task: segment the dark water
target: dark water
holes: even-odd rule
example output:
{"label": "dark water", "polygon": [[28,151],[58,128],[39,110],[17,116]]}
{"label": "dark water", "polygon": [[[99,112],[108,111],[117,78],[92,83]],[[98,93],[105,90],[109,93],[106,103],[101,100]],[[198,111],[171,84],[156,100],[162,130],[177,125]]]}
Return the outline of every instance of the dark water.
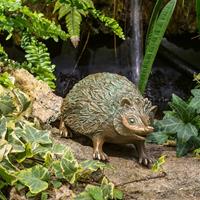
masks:
{"label": "dark water", "polygon": [[[87,47],[80,58],[80,56],[83,45],[82,43],[78,49],[73,48],[70,42],[62,43],[64,42],[56,43],[50,40],[47,43],[53,62],[57,65],[55,73],[57,78],[56,84],[57,84],[56,94],[64,97],[74,84],[89,74],[99,72],[104,72],[104,71],[121,74],[125,76],[134,82],[133,70],[131,60],[131,51],[129,50],[131,46],[131,39],[129,38],[124,42],[119,40],[117,43],[117,55],[115,54],[115,50],[113,47],[113,36],[109,35],[98,35],[88,41]],[[161,116],[163,110],[166,110],[169,102],[173,93],[177,94],[184,99],[187,99],[190,95],[190,91],[194,86],[193,78],[191,74],[186,73],[178,68],[172,61],[170,58],[163,57],[161,49],[153,66],[153,68],[145,95],[156,105],[158,105],[159,109],[158,115]],[[179,45],[175,45],[175,52],[180,56],[183,54],[188,66],[195,66],[196,73],[199,71],[198,64],[200,61],[200,48],[193,48],[187,44],[187,48],[182,48],[179,42]],[[21,49],[16,47],[12,42],[8,41],[5,45],[6,45],[5,49],[10,58],[20,61],[24,61],[24,53]],[[77,62],[78,58],[80,62]]]}
{"label": "dark water", "polygon": [[[130,47],[130,41],[122,42],[118,42],[117,54],[117,58],[115,55],[115,51],[111,43],[113,39],[112,37],[107,37],[100,36],[94,38],[89,41],[88,46],[77,65],[76,61],[80,53],[80,49],[75,49],[66,44],[62,44],[61,54],[53,59],[57,66],[56,73],[58,78],[57,81],[57,94],[64,96],[75,83],[89,74],[99,72],[108,72],[117,73],[125,76],[134,82],[133,79],[133,74],[131,62],[131,57],[129,49]],[[159,107],[158,116],[162,116],[162,111],[168,109],[168,103],[170,100],[173,92],[184,99],[187,99],[190,95],[190,90],[194,87],[193,76],[192,74],[189,74],[178,68],[170,59],[163,56],[161,50],[161,49],[154,63],[152,72],[149,80],[147,89],[145,94],[153,103]],[[180,51],[185,53],[185,55],[188,55],[188,49],[180,48],[179,50],[175,49],[177,53]],[[198,58],[200,63],[200,53],[195,49],[189,49],[189,51],[195,51],[195,60],[197,58],[196,54],[199,54]],[[186,66],[190,67],[190,60],[194,63],[194,58],[192,57],[186,61],[188,62]],[[195,72],[199,70],[195,68]]]}

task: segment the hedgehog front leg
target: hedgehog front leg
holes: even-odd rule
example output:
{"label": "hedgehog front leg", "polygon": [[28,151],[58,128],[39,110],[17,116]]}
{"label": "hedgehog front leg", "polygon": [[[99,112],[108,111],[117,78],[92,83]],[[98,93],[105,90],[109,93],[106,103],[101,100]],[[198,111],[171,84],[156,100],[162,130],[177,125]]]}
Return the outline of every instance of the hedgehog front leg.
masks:
{"label": "hedgehog front leg", "polygon": [[146,153],[145,150],[145,145],[144,141],[136,141],[138,142],[134,142],[134,144],[137,150],[139,159],[139,163],[144,165],[148,167],[152,167],[151,166],[154,161],[154,159],[150,158],[149,157]]}
{"label": "hedgehog front leg", "polygon": [[92,138],[93,144],[93,159],[96,159],[106,161],[108,160],[108,156],[104,153],[102,149],[104,142],[104,140],[102,136],[98,135],[99,136],[95,136]]}

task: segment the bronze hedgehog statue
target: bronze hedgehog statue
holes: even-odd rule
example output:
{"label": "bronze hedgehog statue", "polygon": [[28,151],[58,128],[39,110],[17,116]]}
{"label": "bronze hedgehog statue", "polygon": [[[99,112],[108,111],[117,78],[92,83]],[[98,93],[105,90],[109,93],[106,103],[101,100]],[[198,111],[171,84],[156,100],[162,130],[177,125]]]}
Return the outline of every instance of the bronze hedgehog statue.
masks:
{"label": "bronze hedgehog statue", "polygon": [[139,162],[147,166],[153,162],[145,153],[145,137],[154,130],[151,125],[156,107],[152,105],[150,101],[142,96],[134,84],[125,77],[117,74],[107,73],[97,73],[88,76],[81,80],[72,88],[63,101],[63,104],[61,109],[62,117],[61,115],[60,131],[62,135],[67,135],[67,127],[76,132],[87,136],[93,140],[93,159],[107,160],[108,156],[104,153],[102,149],[104,142],[115,143],[134,144],[138,152],[139,158]]}

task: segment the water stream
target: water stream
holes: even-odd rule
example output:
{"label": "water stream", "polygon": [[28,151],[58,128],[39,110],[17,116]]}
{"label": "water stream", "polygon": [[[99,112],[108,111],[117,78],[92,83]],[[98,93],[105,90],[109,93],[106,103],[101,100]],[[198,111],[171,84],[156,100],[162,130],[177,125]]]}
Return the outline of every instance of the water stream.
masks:
{"label": "water stream", "polygon": [[142,0],[131,0],[131,9],[130,18],[132,30],[131,39],[131,44],[130,49],[131,57],[132,71],[133,79],[135,83],[138,83],[139,79],[141,63],[142,59],[142,31],[141,24],[142,18],[141,20],[142,4]]}

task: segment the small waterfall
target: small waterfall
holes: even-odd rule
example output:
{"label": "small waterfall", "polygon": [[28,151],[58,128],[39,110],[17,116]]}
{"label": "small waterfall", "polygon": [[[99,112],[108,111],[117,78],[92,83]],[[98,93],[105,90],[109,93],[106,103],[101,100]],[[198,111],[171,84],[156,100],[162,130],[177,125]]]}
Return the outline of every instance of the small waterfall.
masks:
{"label": "small waterfall", "polygon": [[139,80],[140,70],[142,58],[142,53],[143,55],[142,48],[142,30],[141,26],[142,14],[142,0],[131,0],[130,17],[130,22],[132,29],[130,44],[130,48],[132,73],[133,77],[132,76],[133,81],[137,84]]}

